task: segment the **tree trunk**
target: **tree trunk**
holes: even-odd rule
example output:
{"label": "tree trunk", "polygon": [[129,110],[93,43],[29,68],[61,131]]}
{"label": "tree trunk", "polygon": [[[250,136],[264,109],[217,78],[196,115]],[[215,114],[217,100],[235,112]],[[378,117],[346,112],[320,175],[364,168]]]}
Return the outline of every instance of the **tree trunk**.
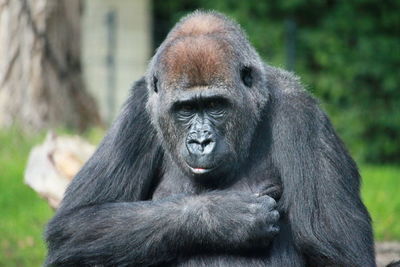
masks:
{"label": "tree trunk", "polygon": [[16,125],[28,130],[38,130],[46,128],[59,126],[83,130],[89,126],[100,123],[100,118],[94,100],[85,89],[82,74],[80,57],[81,51],[81,45],[80,41],[82,4],[81,0],[0,0],[0,127]]}

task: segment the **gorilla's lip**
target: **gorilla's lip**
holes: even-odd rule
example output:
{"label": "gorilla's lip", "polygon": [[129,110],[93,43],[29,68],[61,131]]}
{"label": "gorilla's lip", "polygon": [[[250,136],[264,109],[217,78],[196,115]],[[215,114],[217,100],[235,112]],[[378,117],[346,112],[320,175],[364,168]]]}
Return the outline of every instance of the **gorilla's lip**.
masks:
{"label": "gorilla's lip", "polygon": [[208,173],[216,169],[219,166],[214,166],[209,168],[207,167],[193,167],[187,163],[186,163],[189,168],[190,169],[192,173],[199,175]]}
{"label": "gorilla's lip", "polygon": [[197,168],[191,167],[189,165],[189,167],[193,173],[198,174],[204,174],[210,172],[216,168],[207,168],[195,167]]}

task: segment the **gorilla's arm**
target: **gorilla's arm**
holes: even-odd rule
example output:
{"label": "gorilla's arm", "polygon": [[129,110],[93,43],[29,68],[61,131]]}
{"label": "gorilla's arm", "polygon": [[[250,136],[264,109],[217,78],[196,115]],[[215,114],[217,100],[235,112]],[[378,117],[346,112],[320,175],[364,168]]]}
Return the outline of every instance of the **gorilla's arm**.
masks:
{"label": "gorilla's arm", "polygon": [[375,266],[372,233],[369,216],[359,197],[360,178],[356,165],[345,149],[343,144],[336,134],[328,118],[321,110],[315,100],[304,91],[291,74],[273,70],[274,75],[270,77],[271,88],[273,88],[272,103],[274,113],[272,119],[273,158],[280,172],[283,185],[283,191],[281,202],[290,222],[295,242],[305,255],[311,264],[316,262],[344,266]]}
{"label": "gorilla's arm", "polygon": [[197,196],[181,196],[154,201],[120,202],[98,204],[59,212],[48,226],[47,239],[50,243],[47,264],[80,266],[85,265],[105,264],[113,266],[131,265],[138,266],[147,266],[176,259],[181,255],[187,256],[203,252],[231,252],[249,250],[257,243],[265,245],[277,232],[273,225],[269,226],[266,222],[276,223],[279,217],[277,211],[271,212],[275,204],[272,198],[250,197],[236,193],[228,194],[228,191],[223,194],[215,192]]}
{"label": "gorilla's arm", "polygon": [[134,94],[128,101],[123,112],[93,156],[74,179],[67,191],[60,208],[47,227],[46,237],[49,249],[46,265],[66,265],[70,266],[104,264],[116,266],[125,265],[149,265],[166,261],[177,257],[179,252],[187,255],[195,251],[226,251],[251,247],[260,236],[267,240],[278,231],[272,226],[279,219],[274,200],[267,196],[258,196],[219,191],[197,196],[179,196],[153,201],[149,200],[150,196],[159,174],[163,153],[154,131],[151,126],[144,107],[146,98],[145,83],[142,81],[136,84]]}

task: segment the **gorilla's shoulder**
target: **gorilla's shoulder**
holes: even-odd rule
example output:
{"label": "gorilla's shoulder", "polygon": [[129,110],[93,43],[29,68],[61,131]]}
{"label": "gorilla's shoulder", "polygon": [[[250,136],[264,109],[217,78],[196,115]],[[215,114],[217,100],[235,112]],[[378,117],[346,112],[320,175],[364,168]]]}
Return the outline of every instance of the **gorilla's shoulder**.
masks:
{"label": "gorilla's shoulder", "polygon": [[145,102],[146,104],[148,94],[147,89],[147,85],[145,77],[143,77],[133,83],[129,91],[128,98],[125,103],[124,106],[123,110],[127,110],[126,109],[130,110],[136,106],[136,110],[141,110],[145,108]]}
{"label": "gorilla's shoulder", "polygon": [[266,71],[268,85],[269,85],[271,89],[274,89],[278,91],[277,93],[288,94],[294,94],[299,93],[305,91],[301,83],[300,78],[293,73],[280,68],[270,66],[266,65],[265,67]]}
{"label": "gorilla's shoulder", "polygon": [[266,65],[265,68],[266,70],[267,82],[269,89],[273,91],[273,93],[280,95],[283,97],[287,97],[306,96],[313,98],[309,92],[305,90],[303,85],[299,77],[292,72],[279,68]]}
{"label": "gorilla's shoulder", "polygon": [[139,80],[135,81],[131,87],[130,92],[132,94],[146,94],[147,86],[145,77],[141,77]]}
{"label": "gorilla's shoulder", "polygon": [[267,78],[267,82],[268,88],[275,104],[282,107],[287,111],[292,109],[296,110],[300,112],[305,110],[310,109],[318,108],[319,105],[317,99],[310,93],[306,90],[301,82],[299,77],[293,73],[280,68],[272,67],[273,66],[265,66]]}

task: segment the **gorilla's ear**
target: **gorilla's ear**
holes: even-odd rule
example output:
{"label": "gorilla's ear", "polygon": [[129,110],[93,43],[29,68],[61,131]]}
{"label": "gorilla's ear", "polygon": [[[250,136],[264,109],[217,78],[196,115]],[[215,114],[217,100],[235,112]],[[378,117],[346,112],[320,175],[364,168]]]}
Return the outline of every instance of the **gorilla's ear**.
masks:
{"label": "gorilla's ear", "polygon": [[[115,121],[105,137],[94,154],[77,175],[72,182],[67,191],[64,203],[68,203],[69,207],[64,208],[71,208],[78,205],[95,204],[92,202],[113,201],[134,201],[147,199],[149,193],[157,178],[163,156],[163,152],[154,128],[150,122],[149,116],[145,109],[147,98],[147,91],[145,79],[143,77],[134,85],[126,102],[119,116]],[[75,201],[79,199],[79,203]]]}
{"label": "gorilla's ear", "polygon": [[153,89],[155,93],[158,93],[158,78],[155,76],[153,76]]}
{"label": "gorilla's ear", "polygon": [[241,69],[241,74],[240,72],[241,79],[244,85],[248,87],[252,87],[253,82],[253,78],[252,69],[251,67],[246,66]]}

